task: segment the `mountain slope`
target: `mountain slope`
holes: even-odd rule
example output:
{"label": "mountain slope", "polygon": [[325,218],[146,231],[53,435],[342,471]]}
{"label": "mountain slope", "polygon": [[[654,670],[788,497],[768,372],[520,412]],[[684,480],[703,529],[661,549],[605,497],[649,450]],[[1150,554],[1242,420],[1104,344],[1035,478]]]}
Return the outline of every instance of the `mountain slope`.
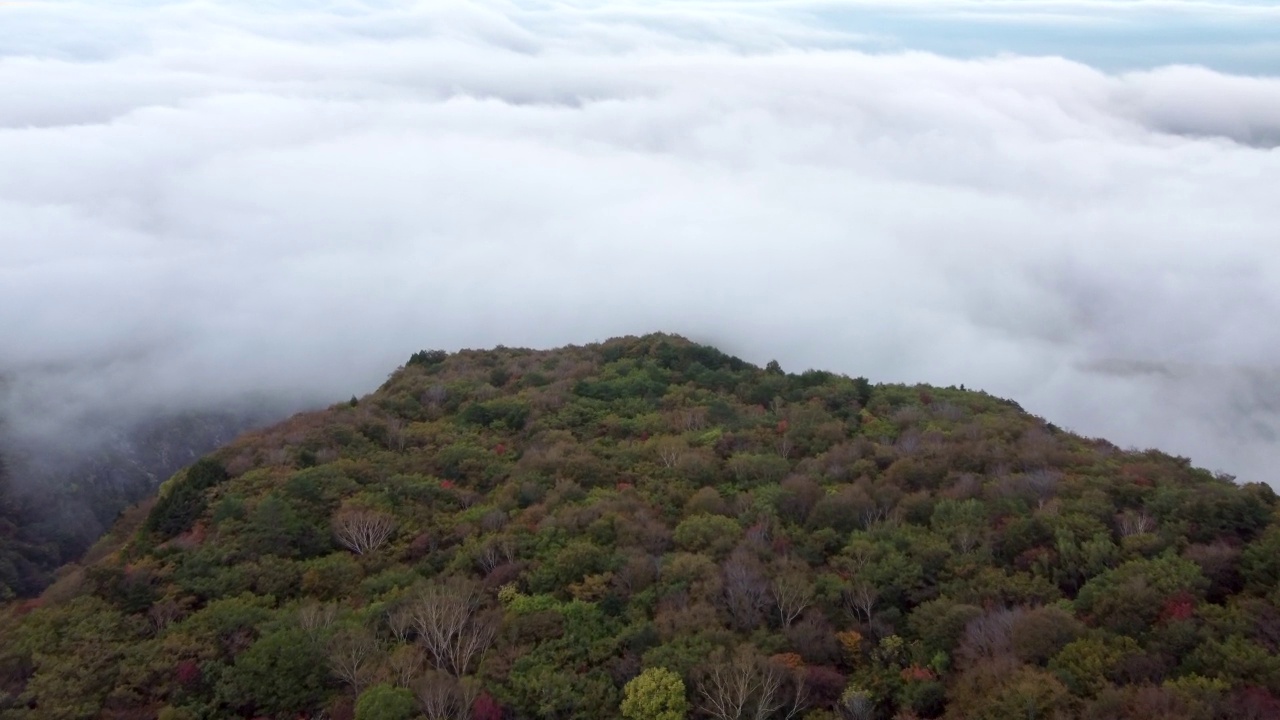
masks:
{"label": "mountain slope", "polygon": [[1275,496],[1266,485],[1241,486],[1158,452],[1131,452],[1062,431],[1006,401],[963,389],[882,385],[817,371],[786,375],[775,363],[763,369],[676,336],[655,335],[550,351],[509,350],[417,353],[374,394],[243,436],[171,478],[156,499],[127,513],[80,567],[67,568],[40,600],[13,607],[0,623],[0,718],[426,717],[431,718],[1011,718],[1276,717],[1280,709],[1280,535]]}
{"label": "mountain slope", "polygon": [[161,414],[146,421],[111,425],[107,422],[95,424],[95,440],[81,444],[70,438],[41,438],[18,443],[0,423],[0,599],[35,596],[51,581],[51,572],[62,564],[83,554],[114,522],[120,511],[153,493],[161,481],[194,460],[228,442],[244,430],[281,416],[266,407]]}

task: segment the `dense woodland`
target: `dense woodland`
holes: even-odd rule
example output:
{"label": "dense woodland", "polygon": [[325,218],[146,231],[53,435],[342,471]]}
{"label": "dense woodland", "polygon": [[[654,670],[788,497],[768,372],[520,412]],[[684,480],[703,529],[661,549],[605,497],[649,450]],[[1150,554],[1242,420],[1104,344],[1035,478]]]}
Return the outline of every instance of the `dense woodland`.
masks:
{"label": "dense woodland", "polygon": [[964,389],[884,385],[819,371],[787,374],[775,362],[762,369],[679,337],[655,335],[551,351],[509,350],[417,353],[375,393],[244,436],[174,476],[153,500],[126,512],[110,534],[36,599],[11,603],[0,619],[0,718],[265,718],[641,720],[1012,719],[1259,719],[1280,717],[1280,529],[1275,495],[1266,484],[1240,485],[1157,451],[1133,452],[1061,430],[1008,401]]}

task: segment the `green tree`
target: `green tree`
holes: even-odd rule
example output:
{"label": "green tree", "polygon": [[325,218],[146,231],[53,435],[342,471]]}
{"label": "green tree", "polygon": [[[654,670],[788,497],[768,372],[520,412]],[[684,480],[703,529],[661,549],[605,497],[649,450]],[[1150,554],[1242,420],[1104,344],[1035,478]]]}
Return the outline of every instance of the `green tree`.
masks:
{"label": "green tree", "polygon": [[680,676],[668,669],[659,667],[647,669],[628,683],[624,689],[621,711],[624,718],[628,720],[684,720],[688,710],[685,686]]}
{"label": "green tree", "polygon": [[355,720],[410,720],[416,716],[415,700],[412,692],[408,689],[384,684],[379,684],[366,689],[357,700],[355,708]]}
{"label": "green tree", "polygon": [[145,527],[164,539],[170,538],[187,531],[204,512],[207,506],[206,490],[225,481],[228,475],[222,465],[212,458],[203,458],[168,483],[148,516]]}
{"label": "green tree", "polygon": [[264,636],[236,658],[235,662],[223,675],[217,691],[219,699],[229,707],[241,712],[250,711],[282,718],[312,711],[322,699],[327,672],[327,664],[322,650],[316,642],[300,629],[285,629]]}

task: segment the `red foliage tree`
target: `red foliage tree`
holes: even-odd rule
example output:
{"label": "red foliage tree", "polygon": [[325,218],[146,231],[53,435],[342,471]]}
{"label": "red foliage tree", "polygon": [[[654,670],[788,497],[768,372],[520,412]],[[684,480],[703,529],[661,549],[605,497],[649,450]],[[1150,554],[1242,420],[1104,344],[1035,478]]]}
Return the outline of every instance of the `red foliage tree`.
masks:
{"label": "red foliage tree", "polygon": [[1185,591],[1173,594],[1166,599],[1160,613],[1161,620],[1168,621],[1184,620],[1193,616],[1195,609],[1195,598],[1189,593]]}
{"label": "red foliage tree", "polygon": [[503,714],[502,708],[498,702],[488,693],[482,691],[473,702],[471,716],[473,720],[502,720]]}
{"label": "red foliage tree", "polygon": [[200,680],[202,674],[198,663],[192,660],[183,660],[178,663],[175,668],[175,675],[177,680],[181,685],[190,686],[194,684]]}

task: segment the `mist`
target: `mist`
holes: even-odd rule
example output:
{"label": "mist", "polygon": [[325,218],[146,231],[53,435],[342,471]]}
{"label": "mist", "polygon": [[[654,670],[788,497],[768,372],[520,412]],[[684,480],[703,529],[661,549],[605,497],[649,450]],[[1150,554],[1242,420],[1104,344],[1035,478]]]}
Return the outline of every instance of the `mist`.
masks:
{"label": "mist", "polygon": [[885,45],[848,25],[826,26],[802,3],[415,3],[391,1],[293,4],[28,3],[0,6],[0,357],[5,424],[28,437],[66,437],[93,419],[234,404],[255,396],[300,409],[370,392],[415,349],[576,344],[653,331],[678,332],[761,364],[775,357],[789,372],[819,367],[885,382],[925,382],[985,389],[1071,430],[1127,446],[1160,448],[1245,481],[1280,481],[1280,254],[1274,247],[1280,220],[1280,78],[1172,64],[1115,72],[1049,54],[954,56]]}

